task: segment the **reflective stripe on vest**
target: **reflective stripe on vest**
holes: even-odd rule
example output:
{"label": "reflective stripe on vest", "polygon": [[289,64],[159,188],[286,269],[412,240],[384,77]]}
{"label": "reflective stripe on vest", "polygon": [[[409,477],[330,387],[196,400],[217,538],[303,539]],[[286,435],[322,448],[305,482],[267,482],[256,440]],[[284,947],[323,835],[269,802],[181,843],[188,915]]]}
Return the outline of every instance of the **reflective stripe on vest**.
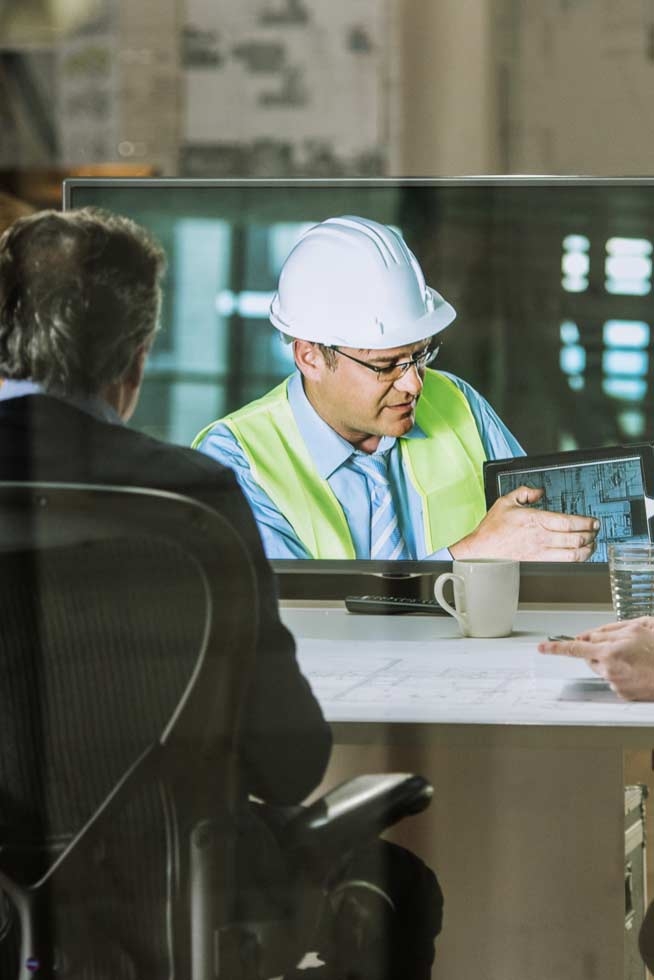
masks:
{"label": "reflective stripe on vest", "polygon": [[[452,381],[435,371],[427,370],[416,410],[416,421],[427,438],[399,439],[404,464],[409,478],[422,502],[425,553],[429,554],[459,540],[475,528],[486,512],[482,474],[485,455],[474,418],[464,395]],[[288,379],[264,396],[221,420],[232,431],[247,458],[255,479],[293,528],[297,536],[312,557],[328,559],[357,557],[344,513],[328,482],[320,477],[297,426],[287,395]],[[192,443],[196,448],[218,422],[213,422],[202,430]]]}

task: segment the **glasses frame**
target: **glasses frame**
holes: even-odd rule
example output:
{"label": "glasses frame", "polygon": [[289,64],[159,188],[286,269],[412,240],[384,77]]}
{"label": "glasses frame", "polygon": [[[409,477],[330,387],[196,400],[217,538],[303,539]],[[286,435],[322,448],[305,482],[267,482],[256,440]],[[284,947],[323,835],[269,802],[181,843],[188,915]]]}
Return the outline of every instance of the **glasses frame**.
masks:
{"label": "glasses frame", "polygon": [[361,365],[374,372],[379,382],[394,382],[401,379],[412,366],[420,373],[426,369],[428,365],[434,361],[443,345],[441,341],[419,354],[414,355],[411,359],[381,367],[355,357],[345,352],[335,345],[328,345],[328,349],[349,359]]}

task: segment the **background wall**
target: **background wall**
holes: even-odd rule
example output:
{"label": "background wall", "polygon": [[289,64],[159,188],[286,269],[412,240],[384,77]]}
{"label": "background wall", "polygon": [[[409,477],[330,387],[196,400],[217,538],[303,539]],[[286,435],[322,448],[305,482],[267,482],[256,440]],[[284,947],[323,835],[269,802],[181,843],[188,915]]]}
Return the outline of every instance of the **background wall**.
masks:
{"label": "background wall", "polygon": [[0,167],[143,162],[165,175],[208,170],[243,175],[245,170],[271,176],[317,173],[435,175],[493,172],[620,174],[648,174],[654,146],[649,95],[654,77],[654,6],[644,0],[334,0],[329,5],[310,0],[110,0],[0,0]]}

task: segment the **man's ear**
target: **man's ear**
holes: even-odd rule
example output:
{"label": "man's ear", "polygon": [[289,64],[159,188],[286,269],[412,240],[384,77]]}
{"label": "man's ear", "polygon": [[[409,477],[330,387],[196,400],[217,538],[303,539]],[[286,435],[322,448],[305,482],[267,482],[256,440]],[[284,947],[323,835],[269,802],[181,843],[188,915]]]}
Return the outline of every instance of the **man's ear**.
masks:
{"label": "man's ear", "polygon": [[143,380],[146,362],[149,351],[149,344],[142,344],[135,351],[131,362],[124,376],[124,381],[128,386],[136,391],[140,389]]}
{"label": "man's ear", "polygon": [[305,378],[310,381],[319,381],[327,367],[322,352],[316,343],[303,340],[295,339],[293,342],[293,351],[296,365]]}
{"label": "man's ear", "polygon": [[136,349],[129,366],[117,386],[116,396],[118,400],[114,405],[123,420],[127,421],[132,417],[139,399],[140,391],[143,380],[146,362],[150,347],[149,343],[144,343]]}
{"label": "man's ear", "polygon": [[130,419],[136,407],[144,374],[145,366],[150,347],[149,343],[144,343],[136,349],[129,365],[120,379],[104,386],[98,393],[108,404],[112,406],[121,418],[126,422]]}

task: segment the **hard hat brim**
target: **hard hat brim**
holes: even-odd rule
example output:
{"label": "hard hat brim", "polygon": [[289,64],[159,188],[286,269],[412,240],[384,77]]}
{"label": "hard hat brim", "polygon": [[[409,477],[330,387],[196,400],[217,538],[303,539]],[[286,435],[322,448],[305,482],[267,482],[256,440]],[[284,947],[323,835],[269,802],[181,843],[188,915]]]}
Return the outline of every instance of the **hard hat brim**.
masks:
{"label": "hard hat brim", "polygon": [[366,343],[366,338],[360,333],[355,344],[340,332],[337,323],[329,333],[321,332],[319,337],[310,324],[290,325],[279,316],[279,293],[275,293],[271,304],[269,318],[272,325],[284,334],[293,339],[300,339],[329,346],[351,346],[361,349],[383,350],[412,344],[438,334],[453,322],[456,317],[456,310],[436,291],[427,285],[428,306],[433,306],[430,311],[410,322],[397,325],[389,325],[381,336],[378,328],[370,330],[370,343]]}

